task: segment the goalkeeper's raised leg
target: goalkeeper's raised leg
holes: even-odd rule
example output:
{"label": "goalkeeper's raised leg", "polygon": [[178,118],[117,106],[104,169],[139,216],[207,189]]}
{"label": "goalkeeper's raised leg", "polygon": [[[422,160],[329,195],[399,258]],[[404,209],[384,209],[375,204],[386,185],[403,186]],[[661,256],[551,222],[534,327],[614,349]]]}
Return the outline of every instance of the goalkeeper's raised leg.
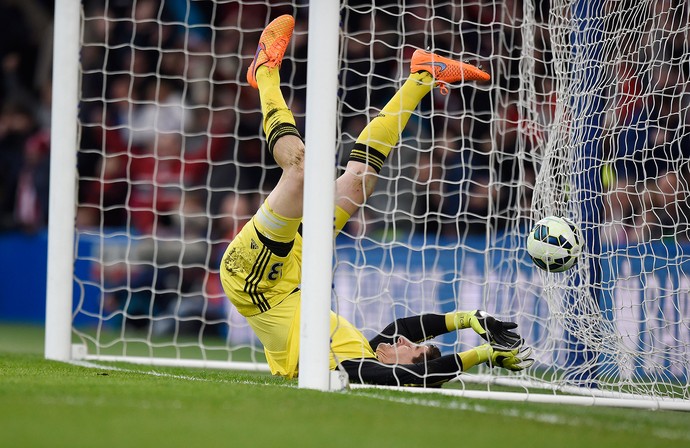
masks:
{"label": "goalkeeper's raised leg", "polygon": [[471,81],[486,82],[490,80],[490,75],[477,67],[470,64],[454,60],[426,51],[419,49],[414,52],[410,66],[410,74],[401,87],[380,112],[360,133],[350,154],[345,173],[336,180],[336,213],[335,222],[337,232],[341,229],[347,220],[364,202],[372,193],[380,171],[386,159],[397,143],[412,113],[434,86],[438,86],[443,94],[448,94],[448,85]]}

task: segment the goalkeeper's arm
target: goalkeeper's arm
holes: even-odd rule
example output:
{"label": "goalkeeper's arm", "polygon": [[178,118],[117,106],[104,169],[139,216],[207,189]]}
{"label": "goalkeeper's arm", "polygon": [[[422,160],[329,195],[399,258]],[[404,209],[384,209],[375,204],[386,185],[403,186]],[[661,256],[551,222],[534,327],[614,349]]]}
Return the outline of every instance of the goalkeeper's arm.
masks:
{"label": "goalkeeper's arm", "polygon": [[478,364],[485,363],[493,367],[500,367],[513,371],[520,371],[531,366],[535,361],[530,357],[532,348],[524,347],[511,349],[492,345],[487,343],[458,354],[447,355],[413,364],[385,364],[373,358],[344,360],[341,364],[348,374],[350,382],[382,385],[405,386],[418,386],[433,387],[438,386],[455,378],[463,372]]}
{"label": "goalkeeper's arm", "polygon": [[467,328],[471,328],[489,343],[495,344],[505,347],[515,348],[522,344],[522,338],[517,332],[513,331],[518,325],[513,322],[505,322],[497,319],[485,312],[480,310],[460,311],[448,313],[444,315],[432,313],[398,319],[390,324],[374,338],[369,341],[374,351],[380,343],[393,343],[398,336],[403,336],[416,343],[424,341],[449,332]]}
{"label": "goalkeeper's arm", "polygon": [[516,348],[521,346],[523,342],[522,338],[517,332],[513,331],[518,326],[516,323],[508,321],[502,321],[481,310],[475,310],[471,311],[462,311],[446,314],[446,324],[449,330],[453,328],[460,329],[471,328],[485,340],[491,344],[503,347],[512,348]]}

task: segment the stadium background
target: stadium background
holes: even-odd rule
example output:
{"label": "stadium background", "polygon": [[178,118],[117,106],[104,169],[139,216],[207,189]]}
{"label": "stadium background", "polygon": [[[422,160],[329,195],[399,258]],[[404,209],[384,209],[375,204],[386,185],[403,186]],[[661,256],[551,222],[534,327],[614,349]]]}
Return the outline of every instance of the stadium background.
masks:
{"label": "stadium background", "polygon": [[[2,6],[2,112],[0,129],[4,131],[0,155],[2,174],[0,265],[6,285],[0,292],[0,320],[41,323],[44,317],[47,184],[49,145],[51,13],[52,2],[35,0],[23,2],[5,2]],[[617,304],[632,304],[632,320],[640,326],[620,329],[630,334],[641,351],[650,341],[661,340],[665,343],[688,339],[684,318],[680,313],[688,307],[686,246],[687,216],[683,213],[673,227],[656,226],[649,236],[654,242],[642,242],[630,250],[619,251],[603,271],[604,299]],[[661,151],[672,151],[654,158],[653,166],[646,166],[641,173],[651,176],[688,147],[687,123],[673,123],[680,116],[663,100],[676,98],[676,93],[661,95],[657,113],[666,113],[655,130],[636,127],[634,120],[642,123],[648,111],[634,100],[638,86],[628,74],[622,73],[625,93],[620,110],[624,120],[631,120],[619,135],[616,146],[623,156],[634,152],[640,142],[654,141]],[[409,238],[410,248],[421,238],[418,222],[408,217],[418,215],[420,206],[437,219],[425,222],[422,231],[443,234],[447,226],[462,235],[482,232],[489,220],[486,209],[461,209],[458,198],[449,194],[442,204],[423,204],[416,201],[417,195],[408,200],[410,208],[391,220],[370,221],[371,226],[381,237]],[[388,79],[394,78],[398,61],[383,55],[374,62],[360,57],[358,66],[352,65],[344,76],[343,134],[352,138],[350,130],[359,125],[362,111],[378,107],[392,93]],[[212,180],[215,192],[226,193],[222,185],[213,183],[232,178],[239,190],[267,192],[276,179],[278,170],[272,168],[267,176],[257,175],[259,164],[272,165],[264,157],[259,139],[248,139],[259,134],[260,116],[255,112],[243,115],[239,138],[243,140],[243,153],[221,154],[244,165],[219,164]],[[514,99],[508,96],[495,105],[482,91],[461,96],[471,101],[472,119],[471,137],[476,141],[486,141],[489,121],[493,106],[501,106],[501,151],[498,165],[492,167],[508,185],[518,169],[529,171],[530,164],[516,157],[509,143],[521,130],[515,120]],[[82,179],[80,225],[121,226],[124,207],[111,207],[108,213],[94,215],[89,191],[94,185],[93,171],[99,148],[95,138],[87,132],[83,135],[80,163]],[[117,77],[108,85],[88,70],[83,80],[84,98],[81,113],[87,116],[98,111],[100,91],[117,88]],[[292,98],[299,121],[304,119],[300,105],[304,103],[305,75],[295,64],[286,64],[285,75],[296,87]],[[510,53],[520,46],[515,34],[500,42],[506,74],[517,72],[519,58]],[[431,145],[431,137],[423,132],[427,122],[413,125],[415,131],[403,137],[403,144],[422,148]],[[411,284],[401,280],[396,288],[407,291],[415,285],[430,299],[449,295],[441,289],[426,290],[414,282],[415,271],[406,270],[404,274],[396,273],[398,279],[409,276]],[[526,302],[539,321],[548,317],[535,292],[526,291]],[[507,212],[523,206],[509,187],[497,201]],[[473,281],[473,267],[482,272],[486,258],[478,257],[454,275]],[[487,54],[497,48],[479,46],[480,32],[467,31],[465,43]],[[517,258],[521,276],[538,286],[538,280],[524,258]],[[384,189],[370,201],[379,211],[390,208],[388,191]],[[256,30],[263,24],[267,9],[259,4],[255,14],[247,10],[245,20],[254,17]],[[664,298],[660,304],[647,311],[642,303],[645,287],[649,294]],[[610,288],[619,271],[628,279],[627,289],[618,294]],[[410,43],[424,47],[424,27],[411,29]],[[514,93],[516,78],[508,76],[499,81],[499,88]],[[659,336],[655,336],[656,325],[665,319],[676,324]],[[367,30],[354,17],[349,32],[354,36]],[[98,55],[84,54],[85,67],[98,67]],[[295,53],[296,62],[305,62],[305,47],[297,43]],[[87,239],[80,242],[79,251],[88,257],[92,250]],[[456,254],[452,254],[435,268],[453,267]],[[536,20],[544,19],[549,2],[541,2]],[[481,252],[485,247],[468,236],[467,246]],[[87,277],[93,268],[85,261],[76,268]],[[127,11],[127,2],[113,2],[115,13]],[[545,68],[541,94],[548,92],[549,71]],[[544,98],[544,119],[548,121],[552,100]],[[98,10],[98,2],[85,2],[87,15]],[[197,2],[200,14],[208,13],[211,2]],[[506,217],[499,213],[490,224],[499,228]],[[20,198],[35,198],[34,206],[26,208]],[[371,82],[362,82],[357,73],[371,73]],[[448,170],[459,182],[468,173]],[[27,182],[32,183],[31,196],[21,195]],[[468,104],[459,104],[447,110],[454,112],[468,108]],[[662,241],[670,236],[681,244],[669,246]],[[150,226],[150,217],[142,216],[142,230]],[[434,105],[429,101],[422,105],[422,111],[429,111]],[[451,167],[461,167],[466,161],[456,159]],[[125,42],[130,37],[123,33],[115,44]],[[471,162],[488,169],[484,159]],[[530,333],[537,340],[540,334],[537,327]],[[467,228],[457,229],[456,222],[467,223]],[[303,4],[299,3],[298,14],[305,15]],[[243,44],[251,48],[253,40],[247,38]],[[667,56],[673,61],[680,58],[674,53]],[[355,256],[344,250],[343,259]],[[544,59],[548,61],[548,47],[544,47]],[[499,290],[496,307],[503,302]],[[204,33],[203,27],[197,29],[201,40]],[[675,53],[684,46],[669,47]],[[516,11],[518,2],[508,2]],[[383,301],[373,307],[389,306]],[[426,226],[431,222],[438,227],[430,229]],[[626,166],[619,166],[619,173],[625,172]],[[380,315],[380,310],[374,309],[371,314]],[[367,288],[377,290],[375,282]],[[386,30],[386,21],[378,25]],[[623,162],[635,162],[621,156]],[[348,2],[355,8],[358,2]],[[612,231],[610,237],[620,237]],[[457,43],[447,42],[449,48]],[[174,15],[172,8],[165,12]]]}

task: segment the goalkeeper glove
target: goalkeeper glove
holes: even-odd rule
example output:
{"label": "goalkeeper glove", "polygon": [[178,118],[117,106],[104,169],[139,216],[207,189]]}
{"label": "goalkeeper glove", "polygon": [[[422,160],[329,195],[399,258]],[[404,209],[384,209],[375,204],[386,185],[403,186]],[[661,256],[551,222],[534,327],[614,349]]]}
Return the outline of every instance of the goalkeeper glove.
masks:
{"label": "goalkeeper glove", "polygon": [[517,324],[513,322],[506,322],[499,320],[482,310],[469,311],[471,312],[462,313],[461,317],[460,328],[471,328],[485,340],[492,344],[508,348],[516,348],[520,346],[523,341],[520,335],[512,330],[517,328]]}
{"label": "goalkeeper glove", "polygon": [[492,367],[501,367],[513,371],[520,371],[526,369],[534,364],[534,359],[530,357],[532,350],[530,347],[523,346],[518,348],[511,348],[493,345],[487,343],[475,348],[479,356],[479,360],[485,362]]}

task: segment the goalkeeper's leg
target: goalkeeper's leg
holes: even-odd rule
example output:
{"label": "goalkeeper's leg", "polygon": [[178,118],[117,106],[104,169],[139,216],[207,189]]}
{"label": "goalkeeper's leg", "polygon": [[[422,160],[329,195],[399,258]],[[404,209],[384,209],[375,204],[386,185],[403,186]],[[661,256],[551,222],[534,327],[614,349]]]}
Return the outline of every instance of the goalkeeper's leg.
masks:
{"label": "goalkeeper's leg", "polygon": [[360,134],[350,154],[349,160],[344,174],[338,178],[336,186],[336,204],[335,225],[336,231],[340,231],[351,215],[360,208],[373,191],[378,175],[389,153],[396,144],[412,113],[421,101],[431,90],[435,86],[440,86],[443,92],[447,93],[447,84],[466,81],[489,81],[489,74],[469,64],[452,60],[426,51],[416,50],[411,61],[410,75],[404,84],[384,107],[378,116],[371,121]]}
{"label": "goalkeeper's leg", "polygon": [[432,87],[433,76],[427,72],[418,72],[410,75],[404,84],[379,113],[364,129],[358,137],[349,157],[345,172],[336,181],[336,208],[335,223],[336,231],[340,231],[352,214],[358,210],[372,193],[376,183],[378,175],[388,155],[396,144],[413,111],[425,95],[429,93]]}
{"label": "goalkeeper's leg", "polygon": [[247,72],[247,79],[250,85],[258,89],[260,98],[263,117],[263,127],[267,140],[269,150],[283,172],[277,185],[269,195],[264,205],[268,210],[263,214],[276,216],[280,219],[288,222],[296,233],[303,210],[303,181],[304,145],[299,132],[296,127],[294,116],[288,107],[280,89],[280,79],[279,70],[294,28],[294,18],[288,15],[283,15],[272,21],[265,29],[260,38],[256,54]]}
{"label": "goalkeeper's leg", "polygon": [[[411,74],[401,88],[387,104],[378,116],[368,124],[359,136],[351,153],[345,172],[336,182],[336,201],[335,228],[338,232],[350,217],[372,193],[378,174],[391,150],[396,144],[414,109],[435,84],[445,88],[448,83],[463,81],[485,81],[489,79],[488,75],[475,67],[419,50],[414,53],[411,63]],[[295,126],[295,120],[280,91],[279,67],[295,26],[292,16],[281,16],[270,23],[262,33],[255,57],[248,70],[247,79],[250,85],[259,89],[265,128],[270,152],[284,171],[278,184],[268,197],[266,204],[275,214],[290,219],[299,219],[302,215],[303,206],[302,202],[304,159],[304,145]]]}

